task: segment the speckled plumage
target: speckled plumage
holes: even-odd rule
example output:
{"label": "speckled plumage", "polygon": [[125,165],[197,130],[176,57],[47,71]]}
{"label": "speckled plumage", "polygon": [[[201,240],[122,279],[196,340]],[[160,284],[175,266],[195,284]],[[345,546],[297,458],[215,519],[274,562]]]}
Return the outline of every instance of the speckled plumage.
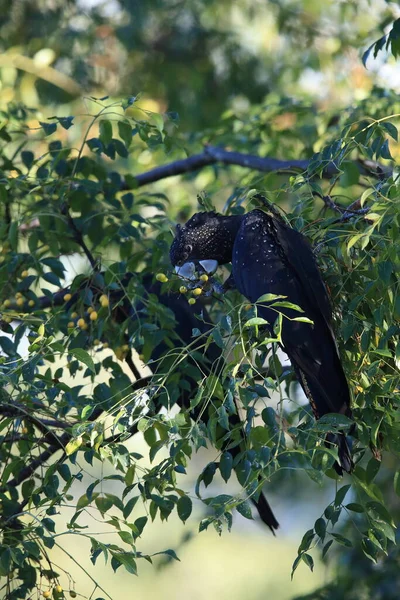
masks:
{"label": "speckled plumage", "polygon": [[[221,265],[231,261],[232,249],[236,233],[232,227],[234,223],[239,226],[241,217],[223,217],[213,212],[207,213],[197,213],[182,227],[178,226],[176,236],[171,246],[170,253],[170,257],[171,261],[174,266],[180,266],[189,259],[216,259]],[[199,256],[194,255],[198,249]]]}
{"label": "speckled plumage", "polygon": [[[340,360],[332,327],[332,313],[329,298],[309,244],[302,235],[279,220],[259,210],[255,210],[242,216],[225,217],[214,213],[198,213],[179,231],[171,247],[171,260],[175,265],[192,259],[213,258],[220,264],[232,262],[232,275],[237,289],[253,303],[261,296],[268,293],[287,296],[288,301],[301,307],[307,317],[313,321],[314,325],[288,320],[300,314],[289,308],[279,308],[285,316],[282,327],[282,344],[292,363],[300,382],[317,418],[331,412],[351,415],[349,387]],[[339,473],[352,470],[351,456],[344,437],[338,441],[340,464],[335,466]],[[271,328],[278,314],[267,306],[259,306],[258,314],[269,322]]]}

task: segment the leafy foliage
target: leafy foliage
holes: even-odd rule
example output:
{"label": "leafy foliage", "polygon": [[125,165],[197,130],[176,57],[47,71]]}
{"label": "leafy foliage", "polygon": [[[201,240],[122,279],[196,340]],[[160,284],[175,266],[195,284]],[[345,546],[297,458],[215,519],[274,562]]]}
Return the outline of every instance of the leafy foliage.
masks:
{"label": "leafy foliage", "polygon": [[[132,112],[136,98],[118,102],[93,99],[94,114],[77,150],[68,145],[68,132],[73,131],[79,116],[56,118],[31,126],[35,113],[14,104],[2,115],[0,196],[2,209],[0,278],[2,291],[1,380],[1,528],[0,571],[8,598],[26,598],[35,587],[62,598],[61,574],[51,565],[51,548],[62,547],[59,537],[70,532],[86,540],[93,564],[102,556],[116,570],[121,567],[136,575],[140,559],[153,560],[137,548],[148,520],[167,519],[174,511],[183,522],[191,519],[195,494],[207,510],[198,528],[231,529],[233,509],[251,520],[250,499],[259,493],[264,483],[284,476],[287,471],[306,473],[314,484],[338,477],[332,468],[337,450],[324,445],[325,432],[345,430],[353,435],[356,471],[348,482],[338,484],[336,495],[301,541],[293,572],[302,561],[313,570],[312,549],[319,544],[325,557],[337,547],[361,548],[367,560],[378,561],[393,548],[397,518],[378,482],[383,470],[399,490],[398,472],[392,467],[381,467],[382,456],[397,457],[400,451],[398,406],[400,345],[399,330],[399,226],[398,177],[391,160],[397,152],[397,115],[387,116],[398,100],[377,94],[367,109],[363,103],[339,116],[334,127],[321,117],[324,129],[310,129],[311,116],[302,106],[287,102],[254,108],[247,118],[228,112],[221,124],[221,141],[247,153],[263,155],[265,133],[270,147],[291,156],[308,157],[305,168],[266,173],[216,167],[210,176],[208,203],[222,182],[234,179],[225,207],[226,213],[241,213],[255,206],[266,208],[258,190],[283,211],[288,222],[310,237],[333,300],[341,354],[354,396],[355,431],[351,421],[341,415],[327,415],[316,423],[307,407],[299,400],[291,371],[277,350],[283,314],[291,300],[267,295],[258,300],[276,309],[275,337],[267,338],[256,309],[234,293],[216,299],[208,295],[210,280],[193,290],[189,281],[181,297],[187,295],[198,316],[188,345],[180,340],[173,311],[160,300],[163,293],[177,294],[183,282],[170,272],[168,257],[172,221],[179,211],[183,219],[190,207],[173,205],[165,194],[146,189],[144,179],[123,173],[126,159],[143,147],[158,157],[190,144],[167,115]],[[194,451],[206,446],[215,448],[215,457],[198,476],[194,493],[185,484],[186,469]],[[115,534],[115,543],[104,544],[81,523],[88,513],[104,521]],[[239,495],[210,493],[207,488],[219,476],[228,486],[234,474],[243,488]],[[123,442],[140,431],[149,447],[149,457],[130,451]],[[97,461],[109,464],[113,474],[87,481],[84,470]],[[64,532],[59,530],[57,511],[68,502],[75,511]],[[65,258],[71,254],[85,259],[81,270],[70,281]],[[296,133],[283,138],[273,124],[282,117],[297,124]],[[141,360],[153,368],[152,377],[142,375]],[[107,482],[118,482],[121,492],[110,493]],[[76,497],[75,482],[85,484],[85,493]],[[338,522],[341,515],[348,519],[344,532]],[[177,558],[172,549],[165,549],[166,557]],[[133,379],[123,367],[124,362],[132,369]],[[176,404],[180,409],[175,415],[169,409]],[[310,151],[319,141],[320,152]]]}

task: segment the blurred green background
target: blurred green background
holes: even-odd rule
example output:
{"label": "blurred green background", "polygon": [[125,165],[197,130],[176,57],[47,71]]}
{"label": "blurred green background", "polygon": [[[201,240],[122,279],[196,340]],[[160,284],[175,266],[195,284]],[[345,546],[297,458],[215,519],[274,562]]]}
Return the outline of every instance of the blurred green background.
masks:
{"label": "blurred green background", "polygon": [[[188,139],[201,142],[208,130],[208,139],[217,145],[221,118],[228,110],[249,119],[255,106],[267,101],[272,104],[286,98],[308,105],[313,127],[318,126],[317,111],[340,112],[343,108],[368,97],[373,87],[400,91],[400,69],[392,63],[370,58],[366,70],[361,61],[362,52],[381,34],[387,24],[400,15],[398,4],[377,0],[334,1],[304,0],[104,0],[0,0],[0,109],[21,102],[38,110],[30,124],[53,115],[84,115],[91,110],[90,96],[142,96],[138,106],[150,111],[170,113]],[[83,566],[114,598],[213,599],[262,599],[287,600],[313,590],[330,579],[330,569],[318,562],[312,575],[304,564],[290,582],[290,570],[301,538],[333,495],[332,487],[323,488],[316,498],[317,487],[289,477],[275,481],[268,496],[282,526],[276,539],[262,525],[236,516],[232,533],[219,536],[212,530],[197,535],[196,526],[202,515],[201,507],[184,527],[175,517],[163,525],[158,521],[147,529],[140,543],[144,552],[173,547],[182,562],[160,560],[155,568],[141,561],[138,579],[120,570],[115,574],[99,562],[94,568],[89,559],[89,545],[83,549],[81,539],[70,535],[59,538],[59,543],[78,561],[67,564],[65,554],[54,550],[55,562],[72,573],[77,593],[90,597],[94,586],[79,567]],[[145,148],[125,161],[124,170],[136,173],[147,170],[157,162]],[[208,186],[207,171],[194,176],[177,194],[190,196]],[[185,485],[192,484],[208,459],[200,453],[193,459]],[[85,130],[85,116],[81,125],[65,133],[70,143],[78,145]],[[173,198],[175,181],[170,179],[155,186]],[[290,128],[289,113],[274,120],[275,128]],[[137,436],[129,444],[136,449],[147,453],[145,443]],[[91,530],[101,532],[101,523],[88,523]],[[86,488],[83,482],[73,493],[78,497]],[[68,521],[68,509],[58,519]],[[118,493],[118,488],[111,486],[109,492]],[[221,493],[228,487],[220,481]],[[281,153],[280,158],[292,158]]]}

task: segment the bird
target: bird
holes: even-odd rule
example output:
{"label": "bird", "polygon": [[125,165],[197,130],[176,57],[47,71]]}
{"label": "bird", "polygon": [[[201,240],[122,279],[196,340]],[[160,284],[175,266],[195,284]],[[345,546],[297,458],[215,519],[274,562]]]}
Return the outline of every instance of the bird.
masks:
{"label": "bird", "polygon": [[[202,307],[202,319],[198,315],[198,309],[188,303],[184,295],[163,291],[162,285],[153,279],[152,274],[146,274],[141,279],[145,294],[157,297],[158,302],[173,313],[175,324],[167,334],[170,343],[166,343],[166,335],[152,348],[149,366],[157,372],[168,372],[177,354],[171,351],[171,345],[174,350],[191,345],[191,350],[179,371],[185,375],[177,379],[176,373],[172,372],[172,382],[166,380],[165,385],[169,389],[168,394],[155,395],[152,400],[156,414],[162,408],[164,400],[173,398],[181,410],[188,410],[192,420],[202,422],[207,428],[208,420],[212,415],[200,404],[191,409],[190,405],[199,388],[199,381],[212,372],[217,375],[221,374],[225,366],[221,351],[215,342],[208,343],[203,351],[204,336],[212,331],[213,325],[205,307]],[[229,428],[237,430],[239,441],[234,447],[229,448],[229,440],[219,442],[222,452],[228,451],[234,459],[241,453],[246,445],[246,437],[238,412],[228,415]],[[257,496],[251,498],[260,518],[270,529],[274,536],[279,524],[262,490]],[[120,320],[129,319],[138,320],[145,306],[140,299],[133,307],[126,298],[118,307]],[[202,335],[193,339],[193,329],[198,329]],[[223,429],[220,434],[221,441],[227,435]],[[186,385],[179,386],[178,381],[185,379]],[[132,274],[126,274],[125,283],[131,278]],[[123,299],[117,295],[113,300]]]}
{"label": "bird", "polygon": [[[302,308],[303,314],[289,307],[278,308],[283,316],[281,324],[281,345],[289,358],[317,420],[328,413],[338,413],[352,419],[350,390],[340,357],[333,329],[331,302],[309,242],[303,235],[273,214],[257,209],[241,215],[224,216],[212,211],[196,213],[184,226],[177,227],[176,234],[170,248],[170,260],[178,272],[187,263],[202,260],[215,260],[220,265],[232,263],[232,271],[229,281],[229,286],[235,286],[241,294],[253,303],[266,294],[284,296],[287,302]],[[340,432],[327,434],[326,444],[331,447],[334,443],[338,449],[338,459],[333,466],[339,475],[353,470],[354,465],[346,436]],[[262,301],[257,307],[257,315],[268,322],[271,332],[277,317],[276,309]],[[302,315],[312,322],[292,320]]]}

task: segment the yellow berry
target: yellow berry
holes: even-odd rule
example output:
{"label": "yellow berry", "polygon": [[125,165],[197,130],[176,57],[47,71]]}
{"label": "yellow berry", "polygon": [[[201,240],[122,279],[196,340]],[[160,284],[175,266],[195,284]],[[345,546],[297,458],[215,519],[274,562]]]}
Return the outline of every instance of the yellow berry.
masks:
{"label": "yellow berry", "polygon": [[124,344],[122,347],[122,350],[126,352],[129,350],[130,346],[128,344]]}
{"label": "yellow berry", "polygon": [[74,590],[70,590],[70,592],[69,592],[71,597],[74,598],[76,598],[77,595],[75,591]]}
{"label": "yellow berry", "polygon": [[143,361],[144,359],[144,355],[142,354],[140,354],[138,355],[139,359]]}
{"label": "yellow berry", "polygon": [[0,257],[0,263],[6,262],[5,261],[6,259],[5,258],[2,254]]}
{"label": "yellow berry", "polygon": [[61,593],[63,592],[63,588],[59,585],[58,584],[55,588],[55,591],[60,594]]}
{"label": "yellow berry", "polygon": [[22,293],[18,292],[15,294],[15,298],[17,299],[22,298]]}
{"label": "yellow berry", "polygon": [[35,306],[35,301],[33,300],[29,300],[28,305],[31,307]]}
{"label": "yellow berry", "polygon": [[103,294],[104,295],[101,295],[99,300],[102,307],[108,307],[109,305],[109,300],[107,295]]}
{"label": "yellow berry", "polygon": [[17,306],[22,307],[24,304],[25,303],[24,298],[18,298],[16,301]]}
{"label": "yellow berry", "polygon": [[103,343],[103,348],[108,348],[109,346],[110,345],[106,342]]}
{"label": "yellow berry", "polygon": [[12,319],[10,317],[4,316],[3,319],[4,322],[7,323],[11,323]]}
{"label": "yellow berry", "polygon": [[204,282],[207,282],[209,278],[207,274],[203,274],[200,276],[200,280]]}
{"label": "yellow berry", "polygon": [[200,288],[195,288],[192,292],[193,295],[196,296],[200,296],[202,293],[202,289]]}
{"label": "yellow berry", "polygon": [[99,345],[101,343],[99,339],[95,339],[93,343],[95,345]]}
{"label": "yellow berry", "polygon": [[63,300],[66,302],[68,302],[70,299],[71,301],[72,295],[69,293],[68,293],[64,295]]}
{"label": "yellow berry", "polygon": [[44,599],[45,598],[49,598],[51,597],[51,593],[50,591],[47,591],[43,592]]}
{"label": "yellow berry", "polygon": [[187,292],[187,288],[185,286],[181,286],[179,289],[179,291],[181,294],[185,294]]}
{"label": "yellow berry", "polygon": [[29,430],[28,429],[27,427],[23,427],[21,430],[22,435],[23,434],[27,434]]}
{"label": "yellow berry", "polygon": [[30,273],[26,270],[24,270],[23,272],[22,270],[21,277],[23,278],[27,277],[29,274]]}
{"label": "yellow berry", "polygon": [[3,306],[5,307],[9,307],[11,305],[11,301],[8,299],[7,299],[3,302]]}
{"label": "yellow berry", "polygon": [[196,302],[197,301],[193,298],[190,298],[188,301],[188,302],[190,305],[194,305]]}
{"label": "yellow berry", "polygon": [[245,311],[246,310],[250,310],[252,307],[252,305],[250,304],[248,304],[244,306]]}
{"label": "yellow berry", "polygon": [[67,327],[70,328],[74,328],[75,325],[73,321],[69,321],[71,322],[68,322]]}
{"label": "yellow berry", "polygon": [[93,321],[97,320],[98,316],[98,313],[95,311],[94,311],[90,313],[90,317],[89,317],[91,321]]}
{"label": "yellow berry", "polygon": [[164,273],[158,273],[156,276],[157,281],[164,283],[168,281],[168,279]]}
{"label": "yellow berry", "polygon": [[114,349],[115,356],[116,356],[118,360],[122,360],[124,358],[124,354],[121,347],[118,347]]}
{"label": "yellow berry", "polygon": [[78,313],[77,312],[74,312],[71,314],[71,318],[74,319],[78,317]]}
{"label": "yellow berry", "polygon": [[78,327],[84,330],[88,328],[88,326],[86,322],[83,318],[80,318],[77,322]]}
{"label": "yellow berry", "polygon": [[88,314],[91,314],[94,310],[94,308],[93,307],[89,307],[87,310]]}

